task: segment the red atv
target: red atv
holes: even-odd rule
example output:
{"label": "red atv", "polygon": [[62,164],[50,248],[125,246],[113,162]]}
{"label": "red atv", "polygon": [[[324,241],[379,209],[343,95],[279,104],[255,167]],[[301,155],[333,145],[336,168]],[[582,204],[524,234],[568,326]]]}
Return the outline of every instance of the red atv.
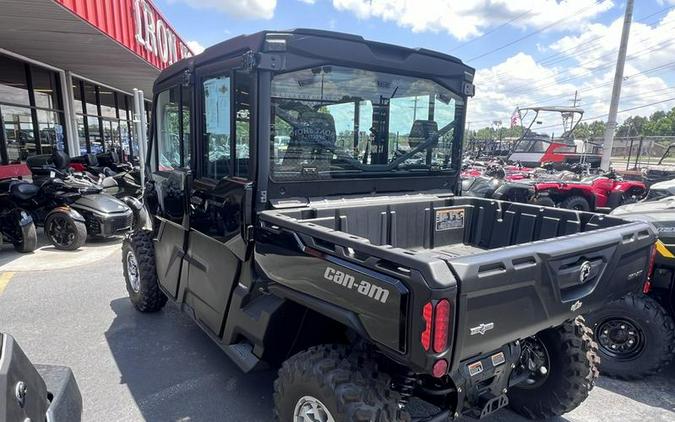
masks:
{"label": "red atv", "polygon": [[576,181],[562,180],[558,181],[548,180],[535,182],[536,197],[535,202],[541,205],[558,207],[583,211],[610,211],[618,206],[637,201],[643,197],[647,191],[646,185],[639,181],[623,180],[612,171],[602,175],[592,176]]}

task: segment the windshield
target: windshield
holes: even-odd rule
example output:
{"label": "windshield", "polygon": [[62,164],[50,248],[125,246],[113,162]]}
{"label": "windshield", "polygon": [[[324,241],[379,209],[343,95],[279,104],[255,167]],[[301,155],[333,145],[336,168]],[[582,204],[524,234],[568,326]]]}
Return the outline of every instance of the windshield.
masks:
{"label": "windshield", "polygon": [[394,174],[408,174],[415,172],[443,171],[452,169],[452,145],[462,139],[455,130],[455,123],[463,120],[462,100],[446,88],[430,80],[335,66],[324,66],[274,76],[272,83],[272,110],[273,126],[271,148],[272,177],[276,179],[310,179],[344,177],[356,175],[389,173]]}

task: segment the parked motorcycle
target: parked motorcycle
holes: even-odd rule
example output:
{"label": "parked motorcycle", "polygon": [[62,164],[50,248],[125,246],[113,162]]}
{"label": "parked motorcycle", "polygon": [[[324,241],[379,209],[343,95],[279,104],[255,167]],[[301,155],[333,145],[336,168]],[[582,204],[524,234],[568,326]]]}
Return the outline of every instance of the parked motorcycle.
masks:
{"label": "parked motorcycle", "polygon": [[97,154],[87,154],[77,157],[71,158],[70,167],[77,171],[88,175],[92,181],[96,183],[103,188],[103,192],[107,193],[121,199],[128,197],[140,198],[142,192],[140,178],[140,169],[131,163],[121,162],[118,155],[114,152],[108,152]]}
{"label": "parked motorcycle", "polygon": [[109,195],[101,194],[101,188],[93,184],[84,177],[78,177],[68,170],[69,157],[61,151],[53,154],[28,157],[27,164],[33,174],[33,183],[22,180],[9,180],[0,184],[0,195],[8,206],[28,211],[37,225],[42,225],[49,240],[55,247],[65,250],[76,250],[84,244],[88,235],[106,237],[122,233],[130,229],[133,221],[133,213],[125,203]]}
{"label": "parked motorcycle", "polygon": [[[14,207],[12,203],[7,203],[1,192],[5,190],[0,187],[0,202],[2,205],[2,211],[0,211],[0,234],[2,237],[2,242],[12,243],[16,251],[23,253],[33,252],[37,246],[37,236],[34,222],[30,214],[22,209]],[[0,181],[1,186],[6,181]]]}

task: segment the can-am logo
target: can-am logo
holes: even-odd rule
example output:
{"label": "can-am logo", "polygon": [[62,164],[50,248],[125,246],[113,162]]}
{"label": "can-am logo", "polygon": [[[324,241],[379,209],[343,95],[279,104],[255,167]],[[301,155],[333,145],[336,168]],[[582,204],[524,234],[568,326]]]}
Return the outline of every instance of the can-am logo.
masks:
{"label": "can-am logo", "polygon": [[324,278],[342,286],[356,291],[361,294],[382,303],[386,303],[389,296],[389,290],[385,289],[365,280],[357,281],[355,277],[351,275],[330,267],[326,267],[324,274]]}

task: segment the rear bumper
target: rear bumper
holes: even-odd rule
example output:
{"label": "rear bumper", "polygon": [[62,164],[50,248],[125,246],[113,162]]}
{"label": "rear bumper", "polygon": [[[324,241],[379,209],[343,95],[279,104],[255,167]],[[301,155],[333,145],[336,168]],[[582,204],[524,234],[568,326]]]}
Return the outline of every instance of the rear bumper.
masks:
{"label": "rear bumper", "polygon": [[81,420],[82,408],[82,398],[76,381],[72,372],[69,367],[46,365],[35,365],[36,369],[45,382],[48,391],[52,396],[51,402],[48,409],[46,417],[46,422],[59,422],[63,421],[76,422]]}

